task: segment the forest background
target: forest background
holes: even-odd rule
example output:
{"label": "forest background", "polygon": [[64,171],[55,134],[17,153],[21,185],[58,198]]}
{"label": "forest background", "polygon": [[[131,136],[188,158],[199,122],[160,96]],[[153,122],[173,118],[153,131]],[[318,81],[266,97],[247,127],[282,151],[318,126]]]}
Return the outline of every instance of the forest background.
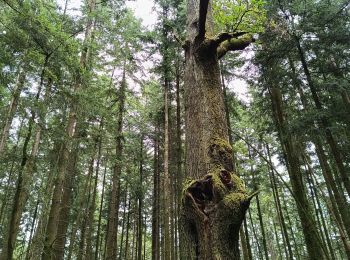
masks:
{"label": "forest background", "polygon": [[[140,10],[141,5],[117,0],[87,0],[80,3],[59,0],[0,0],[0,259],[184,259],[180,233],[180,209],[183,186],[186,181],[185,166],[184,83],[184,51],[186,20],[186,2],[179,0],[156,0],[152,5],[156,19],[143,24],[132,9]],[[243,50],[230,53],[220,60],[221,82],[231,143],[234,151],[235,169],[250,192],[260,191],[252,200],[240,232],[240,246],[243,259],[305,259],[322,251],[325,259],[350,259],[350,135],[349,61],[350,47],[349,1],[308,0],[280,1],[247,0],[239,1],[216,0],[212,6],[216,31],[244,32],[254,37],[254,43]]]}

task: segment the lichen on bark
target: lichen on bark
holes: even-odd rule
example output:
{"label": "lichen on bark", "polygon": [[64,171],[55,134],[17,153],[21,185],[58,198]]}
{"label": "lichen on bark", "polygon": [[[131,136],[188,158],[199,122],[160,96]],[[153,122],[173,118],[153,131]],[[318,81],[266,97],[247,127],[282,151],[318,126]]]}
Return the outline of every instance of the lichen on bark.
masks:
{"label": "lichen on bark", "polygon": [[241,180],[233,171],[232,149],[228,141],[216,137],[211,139],[210,145],[207,150],[210,159],[208,172],[202,178],[194,180],[189,180],[184,187],[182,197],[182,208],[181,221],[183,226],[186,242],[189,248],[188,259],[239,259],[238,240],[239,229],[243,220],[251,198],[247,193],[244,184]]}

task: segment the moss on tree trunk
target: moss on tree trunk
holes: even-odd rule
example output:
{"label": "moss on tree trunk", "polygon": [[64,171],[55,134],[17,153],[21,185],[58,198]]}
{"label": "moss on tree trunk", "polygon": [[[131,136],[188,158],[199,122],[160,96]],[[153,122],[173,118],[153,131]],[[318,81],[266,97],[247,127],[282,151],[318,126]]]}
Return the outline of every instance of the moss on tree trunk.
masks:
{"label": "moss on tree trunk", "polygon": [[239,259],[239,230],[242,223],[251,198],[247,193],[243,183],[237,175],[232,170],[231,163],[227,163],[232,161],[232,149],[227,141],[219,138],[213,138],[208,148],[210,160],[210,169],[202,178],[188,181],[183,189],[182,200],[182,211],[180,219],[187,248],[187,259]]}

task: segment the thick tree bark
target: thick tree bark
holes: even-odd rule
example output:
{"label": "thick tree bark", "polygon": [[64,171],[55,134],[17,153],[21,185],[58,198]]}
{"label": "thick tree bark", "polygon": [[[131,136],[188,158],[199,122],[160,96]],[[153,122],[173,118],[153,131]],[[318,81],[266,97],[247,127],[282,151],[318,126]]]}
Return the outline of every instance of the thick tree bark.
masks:
{"label": "thick tree bark", "polygon": [[62,207],[60,211],[57,230],[57,238],[54,243],[52,249],[54,253],[52,259],[64,259],[65,246],[66,242],[66,235],[69,223],[70,212],[72,201],[72,195],[74,187],[74,179],[76,175],[76,167],[78,156],[78,152],[79,142],[76,142],[75,146],[71,154],[70,160],[68,164],[68,169],[69,175],[68,173],[64,182],[64,189],[62,197],[62,204],[61,202]]}
{"label": "thick tree bark", "polygon": [[[77,118],[79,114],[78,104],[77,104],[76,100],[72,100],[70,104],[70,110],[68,118],[68,122],[66,128],[66,134],[67,136],[63,144],[62,153],[60,156],[58,167],[58,171],[55,182],[55,186],[51,201],[51,207],[47,227],[44,245],[44,249],[42,255],[42,260],[50,260],[53,256],[53,245],[56,239],[59,216],[63,192],[63,185],[66,173],[74,136],[76,131]],[[93,32],[93,22],[92,13],[94,12],[96,4],[94,0],[87,0],[88,11],[89,17],[86,24],[83,48],[80,58],[80,65],[83,70],[86,70],[88,61],[89,51],[88,45],[91,41]],[[82,75],[79,76],[74,85],[73,91],[76,95],[80,91],[83,81]]]}
{"label": "thick tree bark", "polygon": [[189,181],[184,185],[182,203],[181,221],[187,255],[186,259],[239,259],[239,231],[251,198],[247,193],[241,180],[233,171],[233,164],[232,149],[229,143],[228,128],[225,113],[225,109],[221,85],[217,51],[223,43],[229,41],[224,37],[212,37],[211,6],[210,1],[197,1],[189,0],[187,4],[187,37],[185,47],[186,62],[185,73],[185,104],[186,146],[186,170]]}

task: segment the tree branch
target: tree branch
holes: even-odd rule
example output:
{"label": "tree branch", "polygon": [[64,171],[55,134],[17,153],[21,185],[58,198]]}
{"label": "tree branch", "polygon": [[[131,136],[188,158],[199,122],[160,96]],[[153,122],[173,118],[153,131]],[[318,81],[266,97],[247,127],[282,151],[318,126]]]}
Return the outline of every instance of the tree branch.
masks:
{"label": "tree branch", "polygon": [[214,43],[218,46],[223,42],[227,40],[229,40],[233,38],[239,38],[237,37],[242,36],[248,33],[249,32],[235,32],[233,33],[223,32],[215,36],[214,41]]}
{"label": "tree branch", "polygon": [[198,32],[197,39],[201,41],[202,40],[205,38],[205,34],[206,28],[205,30],[206,25],[206,21],[207,15],[208,10],[209,0],[200,0],[199,9],[198,28]]}
{"label": "tree branch", "polygon": [[253,42],[255,41],[255,40],[252,35],[248,34],[243,37],[239,38],[233,38],[223,41],[217,48],[217,55],[219,59],[223,57],[228,51],[243,50]]}

